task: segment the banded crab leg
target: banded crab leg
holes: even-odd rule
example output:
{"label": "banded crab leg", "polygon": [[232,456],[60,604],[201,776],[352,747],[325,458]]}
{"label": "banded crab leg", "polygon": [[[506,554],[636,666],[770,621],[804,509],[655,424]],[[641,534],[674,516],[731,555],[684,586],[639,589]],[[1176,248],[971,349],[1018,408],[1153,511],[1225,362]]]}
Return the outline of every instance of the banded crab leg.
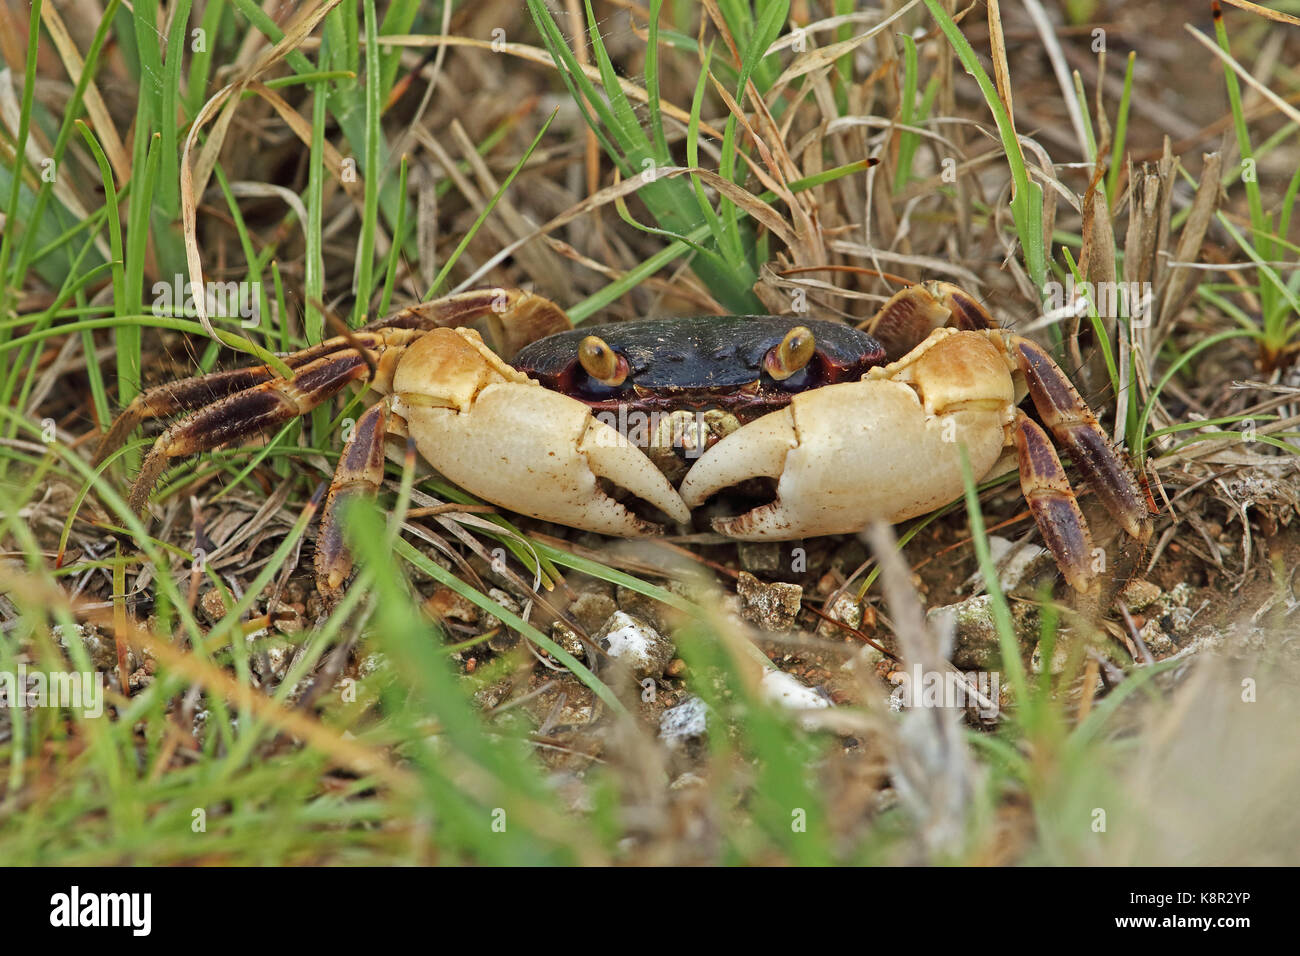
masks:
{"label": "banded crab leg", "polygon": [[[1003,333],[1006,345],[1043,420],[1107,509],[1131,537],[1144,543],[1152,532],[1144,500],[1130,471],[1099,427],[1096,417],[1055,362],[1041,347],[1024,337]],[[1045,432],[1019,411],[1012,426],[1023,491],[1039,529],[1071,585],[1081,591],[1091,586],[1091,535],[1057,455]],[[898,291],[866,324],[867,330],[883,344],[890,359],[897,360],[925,340],[935,328],[947,326],[963,330],[990,330],[999,328],[982,304],[962,288],[947,282],[930,281]]]}
{"label": "banded crab leg", "polygon": [[[344,352],[403,344],[432,329],[464,325],[483,321],[500,351],[508,356],[533,339],[572,327],[568,317],[558,306],[541,296],[519,290],[499,288],[470,291],[422,303],[377,320],[350,334],[332,337],[316,345],[282,357],[286,365],[297,373],[327,356]],[[193,411],[224,402],[237,394],[263,386],[272,386],[278,377],[274,369],[264,365],[213,373],[161,385],[141,393],[117,417],[97,447],[92,463],[97,465],[120,446],[141,423],[152,418]],[[242,435],[262,430],[258,427]],[[330,390],[321,400],[335,393]],[[347,365],[356,372],[353,362]]]}
{"label": "banded crab leg", "polygon": [[355,340],[364,346],[364,351],[354,348],[325,354],[295,368],[293,377],[286,380],[274,375],[197,409],[162,432],[145,458],[128,497],[128,505],[138,513],[143,511],[147,496],[171,459],[193,455],[244,439],[283,424],[314,409],[348,385],[369,377],[378,363],[381,378],[391,374],[391,362],[381,361],[382,353],[397,355],[395,349],[424,334],[417,330],[395,329],[356,333]]}
{"label": "banded crab leg", "polygon": [[367,409],[359,418],[342,451],[326,498],[316,545],[314,564],[317,587],[327,604],[336,603],[353,564],[351,555],[346,546],[338,519],[340,506],[344,501],[359,497],[373,498],[382,484],[385,465],[385,441],[390,430],[401,430],[401,421],[392,414],[389,401],[385,399]]}
{"label": "banded crab leg", "polygon": [[1047,548],[1051,552],[1069,585],[1081,593],[1091,590],[1095,582],[1092,566],[1093,544],[1091,533],[1056,451],[1044,430],[1018,409],[1012,431],[1018,458],[1020,482],[1023,495]]}
{"label": "banded crab leg", "polygon": [[[360,346],[369,347],[376,341],[375,334],[392,328],[419,331],[467,325],[484,319],[497,350],[508,358],[523,345],[549,334],[571,328],[571,322],[561,308],[543,297],[516,289],[483,289],[460,293],[413,306],[372,322],[352,334],[331,337],[318,344],[282,357],[289,369],[298,369],[324,356]],[[131,433],[146,420],[199,409],[238,392],[275,379],[278,375],[270,366],[260,365],[197,376],[157,386],[141,393],[120,413],[97,446],[91,465],[97,465],[126,442]]]}
{"label": "banded crab leg", "polygon": [[1006,335],[1007,344],[1024,378],[1035,407],[1057,442],[1064,446],[1072,461],[1108,511],[1131,537],[1144,542],[1151,534],[1151,522],[1146,503],[1132,472],[1100,427],[1094,414],[1059,367],[1039,345],[1021,336]]}
{"label": "banded crab leg", "polygon": [[[147,420],[196,410],[233,394],[272,380],[278,375],[270,366],[262,365],[210,373],[156,386],[138,394],[113,422],[109,430],[99,441],[91,465],[98,465],[110,454],[124,444],[137,427]],[[298,368],[323,356],[349,347],[349,339],[340,336],[326,340],[316,346],[285,356],[283,360],[290,369]]]}

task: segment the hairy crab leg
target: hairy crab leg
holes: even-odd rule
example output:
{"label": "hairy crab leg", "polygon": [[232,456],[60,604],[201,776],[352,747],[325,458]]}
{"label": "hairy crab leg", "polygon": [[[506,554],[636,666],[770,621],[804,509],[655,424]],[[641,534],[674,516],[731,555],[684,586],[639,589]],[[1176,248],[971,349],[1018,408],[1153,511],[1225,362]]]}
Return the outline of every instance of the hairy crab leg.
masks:
{"label": "hairy crab leg", "polygon": [[[484,318],[499,352],[509,358],[525,344],[555,332],[568,330],[572,325],[564,311],[543,297],[516,289],[485,289],[466,292],[422,303],[374,321],[347,336],[334,336],[308,348],[281,357],[287,366],[294,370],[327,355],[358,346],[370,348],[383,343],[383,331],[402,329],[420,331],[470,324]],[[243,390],[276,379],[276,372],[268,366],[262,365],[202,375],[160,385],[142,392],[119,414],[97,446],[91,465],[97,465],[126,442],[131,433],[145,420],[198,409]]]}
{"label": "hairy crab leg", "polygon": [[196,409],[274,378],[274,373],[267,365],[212,373],[154,387],[137,395],[115,419],[97,446],[91,464],[96,466],[125,443],[133,431],[146,420]]}
{"label": "hairy crab leg", "polygon": [[393,416],[387,400],[374,404],[360,416],[341,453],[326,499],[316,544],[314,564],[317,587],[327,604],[335,604],[354,563],[344,541],[338,515],[340,503],[358,497],[374,497],[382,483],[385,465],[385,442]]}
{"label": "hairy crab leg", "polygon": [[1018,410],[1012,430],[1018,457],[1022,492],[1047,547],[1054,557],[1068,584],[1082,594],[1097,587],[1091,565],[1093,546],[1090,531],[1055,450],[1043,429]]}
{"label": "hairy crab leg", "polygon": [[[91,463],[97,465],[126,442],[131,433],[146,420],[196,410],[244,390],[277,379],[277,373],[268,364],[208,373],[156,386],[138,394],[113,422],[108,432],[101,438]],[[284,363],[291,369],[298,369],[324,356],[359,346],[370,348],[383,346],[385,341],[381,332],[356,332],[349,336],[336,336],[299,351],[282,356]]]}
{"label": "hairy crab leg", "polygon": [[150,491],[172,458],[188,456],[246,438],[287,422],[315,408],[351,383],[369,377],[380,350],[403,344],[422,333],[406,330],[393,330],[387,333],[374,333],[375,352],[365,355],[353,349],[325,355],[298,368],[291,379],[274,378],[232,394],[199,409],[166,429],[157,439],[144,461],[128,497],[129,506],[138,513],[142,511]]}
{"label": "hairy crab leg", "polygon": [[1025,377],[1029,392],[1041,417],[1056,439],[1064,447],[1099,499],[1130,536],[1144,542],[1151,535],[1151,522],[1146,503],[1130,470],[1097,423],[1097,419],[1061,370],[1040,346],[1020,336],[1008,336],[1008,347]]}

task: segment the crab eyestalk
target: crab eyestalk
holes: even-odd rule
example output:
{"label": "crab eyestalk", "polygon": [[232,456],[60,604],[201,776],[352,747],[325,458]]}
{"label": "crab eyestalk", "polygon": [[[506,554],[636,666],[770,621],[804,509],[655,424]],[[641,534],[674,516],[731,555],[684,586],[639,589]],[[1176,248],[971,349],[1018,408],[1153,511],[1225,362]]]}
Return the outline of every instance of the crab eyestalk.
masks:
{"label": "crab eyestalk", "polygon": [[805,367],[815,354],[815,339],[810,329],[804,326],[796,326],[788,331],[782,341],[767,353],[763,362],[764,369],[775,380],[784,381]]}
{"label": "crab eyestalk", "polygon": [[612,349],[604,340],[594,335],[589,335],[580,342],[578,353],[579,362],[590,377],[604,385],[614,387],[623,384],[629,373],[629,366],[627,360]]}

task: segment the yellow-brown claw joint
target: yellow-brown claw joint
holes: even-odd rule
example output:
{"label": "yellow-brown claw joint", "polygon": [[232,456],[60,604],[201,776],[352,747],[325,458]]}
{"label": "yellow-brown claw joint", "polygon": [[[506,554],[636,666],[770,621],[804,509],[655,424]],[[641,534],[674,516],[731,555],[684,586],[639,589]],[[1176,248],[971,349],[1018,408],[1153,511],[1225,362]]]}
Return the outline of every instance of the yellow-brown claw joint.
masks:
{"label": "yellow-brown claw joint", "polygon": [[932,281],[909,286],[894,294],[862,327],[882,344],[890,361],[897,361],[923,342],[936,328],[949,327],[964,331],[974,331],[999,328],[997,323],[981,303],[958,286],[948,282]]}
{"label": "yellow-brown claw joint", "polygon": [[499,353],[508,361],[523,346],[548,335],[569,330],[572,326],[565,312],[552,302],[542,296],[516,289],[486,288],[459,293],[416,305],[370,323],[366,328],[408,328],[425,330],[461,327],[481,324],[486,326],[487,337]]}
{"label": "yellow-brown claw joint", "polygon": [[951,313],[948,325],[962,330],[971,331],[999,328],[997,324],[983,305],[966,291],[951,283],[939,282],[932,284],[931,291]]}
{"label": "yellow-brown claw joint", "polygon": [[1151,534],[1151,524],[1145,500],[1130,469],[1099,426],[1095,417],[1063,373],[1042,348],[1027,339],[1014,336],[1010,344],[1015,358],[1025,377],[1029,392],[1041,417],[1056,438],[1067,450],[1072,460],[1103,504],[1129,535],[1144,542]]}
{"label": "yellow-brown claw joint", "polygon": [[1093,545],[1089,529],[1054,448],[1043,429],[1022,413],[1017,412],[1014,428],[1014,438],[1018,454],[1022,492],[1048,549],[1055,558],[1067,581],[1077,592],[1086,593],[1098,586],[1092,570]]}
{"label": "yellow-brown claw joint", "polygon": [[912,286],[895,293],[865,325],[865,330],[882,344],[890,361],[898,361],[928,337],[930,333],[946,324],[951,314],[938,300],[921,286]]}
{"label": "yellow-brown claw joint", "polygon": [[780,381],[787,379],[805,367],[815,354],[815,341],[812,331],[804,326],[797,326],[789,330],[781,342],[766,353],[763,364],[766,372],[774,379]]}
{"label": "yellow-brown claw joint", "polygon": [[578,349],[579,362],[591,378],[607,386],[614,387],[622,384],[626,379],[630,369],[626,359],[616,353],[604,340],[594,335],[588,335],[581,342]]}

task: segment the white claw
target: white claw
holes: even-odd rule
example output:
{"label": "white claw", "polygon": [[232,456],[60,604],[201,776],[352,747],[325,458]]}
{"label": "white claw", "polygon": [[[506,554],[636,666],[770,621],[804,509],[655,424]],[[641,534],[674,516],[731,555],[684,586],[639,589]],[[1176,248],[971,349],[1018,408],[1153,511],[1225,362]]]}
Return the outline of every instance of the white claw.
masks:
{"label": "white claw", "polygon": [[607,479],[660,509],[677,523],[689,524],[691,520],[690,511],[665,476],[646,456],[640,449],[630,443],[611,426],[591,417],[577,449],[586,459],[587,465],[595,475]]}
{"label": "white claw", "polygon": [[728,436],[700,457],[681,482],[678,493],[691,509],[699,505],[716,492],[747,479],[760,476],[778,478],[782,475],[789,452],[799,446],[791,408],[787,407],[761,417]]}
{"label": "white claw", "polygon": [[601,476],[658,508],[675,521],[687,524],[691,515],[674,488],[645,455],[611,427],[594,419],[586,405],[530,382],[499,382],[483,387],[465,411],[421,404],[417,395],[401,407],[421,455],[452,482],[500,506],[533,517],[607,535],[632,536],[660,531],[604,492],[597,480]]}
{"label": "white claw", "polygon": [[858,531],[874,520],[896,522],[928,512],[959,497],[963,489],[958,442],[965,444],[976,479],[988,472],[1002,451],[1004,410],[993,404],[970,404],[938,413],[924,406],[915,389],[902,382],[880,379],[832,385],[797,395],[786,409],[763,417],[726,436],[698,460],[681,484],[681,496],[693,508],[718,491],[753,476],[779,476],[776,500],[735,517],[713,520],[716,531],[743,540],[781,540]]}

